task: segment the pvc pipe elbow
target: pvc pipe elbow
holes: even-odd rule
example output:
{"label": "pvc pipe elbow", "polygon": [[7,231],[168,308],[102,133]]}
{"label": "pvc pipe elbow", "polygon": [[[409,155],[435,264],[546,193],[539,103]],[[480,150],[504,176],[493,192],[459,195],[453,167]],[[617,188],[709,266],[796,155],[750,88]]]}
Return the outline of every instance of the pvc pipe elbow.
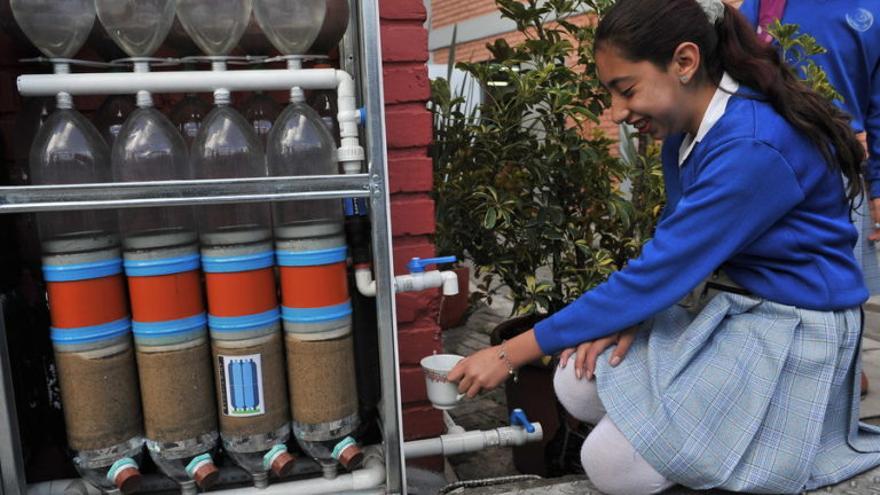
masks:
{"label": "pvc pipe elbow", "polygon": [[445,296],[451,296],[459,294],[459,284],[458,277],[456,273],[452,271],[441,271],[440,274],[443,280],[442,287],[442,294]]}
{"label": "pvc pipe elbow", "polygon": [[355,273],[355,279],[358,290],[364,297],[375,297],[376,293],[376,283],[372,276],[371,270],[369,266],[356,268]]}

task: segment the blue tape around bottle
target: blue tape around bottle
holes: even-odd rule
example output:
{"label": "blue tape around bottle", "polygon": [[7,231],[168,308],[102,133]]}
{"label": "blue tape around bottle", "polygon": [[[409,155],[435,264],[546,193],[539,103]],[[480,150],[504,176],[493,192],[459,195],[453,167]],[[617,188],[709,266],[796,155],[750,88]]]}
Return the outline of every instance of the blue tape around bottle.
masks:
{"label": "blue tape around bottle", "polygon": [[207,273],[232,273],[256,270],[274,266],[275,260],[273,251],[265,251],[263,252],[238,256],[220,257],[202,256],[202,270]]}
{"label": "blue tape around bottle", "polygon": [[286,251],[280,250],[276,252],[277,261],[279,266],[294,267],[325,265],[342,262],[346,261],[347,251],[347,246],[341,246],[339,247],[319,250],[299,251]]}
{"label": "blue tape around bottle", "polygon": [[50,282],[60,282],[96,279],[119,274],[122,272],[122,258],[115,258],[113,259],[73,264],[59,265],[43,265],[42,269],[45,281]]}
{"label": "blue tape around bottle", "polygon": [[281,318],[279,309],[277,307],[265,312],[256,314],[232,317],[223,317],[208,315],[208,324],[211,331],[224,332],[237,332],[266,327],[278,322]]}
{"label": "blue tape around bottle", "polygon": [[282,306],[282,317],[284,321],[294,323],[321,323],[346,317],[352,313],[352,306],[350,300],[338,305],[315,308],[294,308]]}
{"label": "blue tape around bottle", "polygon": [[131,323],[130,319],[126,317],[115,321],[103,324],[85,327],[71,328],[63,328],[51,327],[50,332],[51,339],[54,343],[64,345],[70,345],[88,343],[104,340],[109,340],[125,334],[129,332],[131,328]]}
{"label": "blue tape around bottle", "polygon": [[200,330],[207,325],[207,318],[205,313],[201,313],[194,316],[172,320],[156,322],[144,322],[132,321],[132,330],[136,337],[161,337],[173,335],[177,335]]}
{"label": "blue tape around bottle", "polygon": [[200,256],[197,254],[190,255],[150,260],[125,260],[123,264],[125,269],[126,275],[130,277],[146,277],[167,275],[186,272],[199,269],[200,265]]}

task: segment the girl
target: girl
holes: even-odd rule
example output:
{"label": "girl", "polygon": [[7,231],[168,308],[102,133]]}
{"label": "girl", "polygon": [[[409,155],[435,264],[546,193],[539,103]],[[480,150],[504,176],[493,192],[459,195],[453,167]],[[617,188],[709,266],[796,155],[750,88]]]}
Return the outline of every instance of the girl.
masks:
{"label": "girl", "polygon": [[[554,384],[560,401],[572,415],[596,425],[582,447],[582,461],[590,480],[608,494],[658,493],[678,482],[691,488],[773,493],[795,493],[840,481],[880,464],[880,430],[858,423],[860,307],[868,296],[853,255],[856,232],[849,220],[850,204],[861,194],[859,172],[864,153],[842,112],[802,84],[780,61],[775,49],[760,43],[753,29],[735,9],[725,7],[721,0],[619,0],[598,25],[595,44],[598,79],[611,91],[613,118],[664,141],[662,155],[668,203],[652,240],[625,268],[525,334],[465,358],[448,375],[470,396],[500,384],[520,366],[542,355],[563,351]],[[616,344],[601,360],[598,355]]]}

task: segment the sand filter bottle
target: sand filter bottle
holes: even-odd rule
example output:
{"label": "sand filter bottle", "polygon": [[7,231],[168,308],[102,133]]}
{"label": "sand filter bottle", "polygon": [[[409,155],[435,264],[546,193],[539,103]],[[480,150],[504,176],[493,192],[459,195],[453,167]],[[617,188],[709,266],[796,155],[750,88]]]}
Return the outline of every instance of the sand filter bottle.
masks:
{"label": "sand filter bottle", "polygon": [[[359,421],[352,338],[351,301],[348,293],[344,223],[341,200],[336,199],[276,203],[274,212],[276,257],[280,269],[282,289],[282,313],[287,353],[288,375],[294,434],[303,450],[322,464],[328,473],[332,473],[338,461],[349,470],[356,467],[362,457],[359,447],[349,435],[357,429]],[[316,112],[304,102],[301,91],[295,88],[291,93],[291,104],[284,110],[270,133],[267,148],[267,161],[272,175],[331,175],[338,172],[334,140]]]}
{"label": "sand filter bottle", "polygon": [[[131,341],[130,326],[114,212],[105,210],[40,213],[37,219],[43,254],[43,271],[47,286],[52,325],[51,336],[55,352],[69,445],[74,452],[74,464],[84,479],[104,489],[118,488],[126,492],[135,491],[140,479],[137,461],[143,447],[142,422],[135,362]],[[92,124],[72,108],[69,94],[58,98],[58,108],[38,132],[31,151],[30,166],[33,184],[67,184],[109,182],[111,178],[107,146]]]}
{"label": "sand filter bottle", "polygon": [[[201,207],[198,212],[203,270],[205,274],[220,431],[224,448],[235,461],[252,475],[256,486],[266,486],[269,471],[280,477],[291,470],[295,459],[287,452],[285,444],[290,434],[289,413],[279,312],[276,291],[269,205],[264,204],[239,204]],[[251,126],[222,97],[217,100],[218,105],[205,119],[193,144],[191,158],[197,178],[265,177],[267,173],[261,144]]]}
{"label": "sand filter bottle", "polygon": [[[183,493],[196,493],[196,486],[207,490],[219,474],[210,454],[216,447],[218,436],[210,349],[200,275],[200,259],[193,209],[188,207],[127,208],[119,212],[124,259],[132,311],[133,329],[140,380],[147,450],[161,471],[181,485]],[[118,182],[192,179],[185,144],[171,122],[154,108],[148,94],[139,94],[139,107],[123,125],[111,153],[114,176]]]}

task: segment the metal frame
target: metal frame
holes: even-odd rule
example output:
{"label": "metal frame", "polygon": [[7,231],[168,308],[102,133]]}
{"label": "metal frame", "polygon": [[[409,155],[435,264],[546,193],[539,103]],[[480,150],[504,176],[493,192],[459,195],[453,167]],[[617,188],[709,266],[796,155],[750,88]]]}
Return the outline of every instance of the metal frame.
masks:
{"label": "metal frame", "polygon": [[359,13],[361,77],[363,97],[366,104],[367,116],[366,134],[368,157],[368,171],[371,183],[371,215],[373,238],[374,274],[377,285],[376,299],[378,323],[382,389],[381,407],[386,467],[386,492],[391,493],[406,493],[406,482],[403,453],[403,433],[399,376],[399,356],[396,315],[393,281],[393,260],[391,250],[390,208],[389,187],[387,173],[387,155],[384,110],[382,56],[378,2],[374,0],[361,0],[356,7]]}
{"label": "metal frame", "polygon": [[23,455],[15,399],[5,323],[5,301],[0,296],[0,493],[11,495],[22,495],[26,493],[26,481],[23,462]]}
{"label": "metal frame", "polygon": [[4,187],[0,187],[0,213],[34,212],[59,210],[120,208],[150,206],[166,206],[275,201],[297,199],[315,199],[370,196],[370,185],[367,174],[344,175],[273,177],[114,183]]}
{"label": "metal frame", "polygon": [[[395,299],[393,289],[393,264],[391,246],[390,207],[387,167],[378,2],[352,0],[352,21],[344,42],[344,68],[362,84],[358,89],[367,110],[366,135],[367,173],[335,176],[249,178],[236,179],[43,186],[0,187],[0,214],[66,210],[275,201],[325,198],[370,197],[374,268],[377,285],[377,305],[382,395],[380,410],[386,469],[385,494],[406,494],[406,483],[404,470],[401,404]],[[0,471],[2,494],[24,494],[26,490],[21,450],[2,315],[2,300],[0,300]],[[222,76],[234,78],[228,82],[230,89],[268,89],[248,86],[254,83],[253,71],[230,71]],[[149,82],[154,92],[162,92],[163,83],[158,72]],[[302,86],[312,87],[308,69],[297,76]],[[326,78],[325,70],[316,69],[315,77]],[[174,83],[198,84],[186,77]],[[45,83],[52,84],[52,76],[46,76]],[[115,83],[111,73],[108,84]],[[92,92],[85,88],[77,93]],[[353,57],[359,54],[360,64]]]}

